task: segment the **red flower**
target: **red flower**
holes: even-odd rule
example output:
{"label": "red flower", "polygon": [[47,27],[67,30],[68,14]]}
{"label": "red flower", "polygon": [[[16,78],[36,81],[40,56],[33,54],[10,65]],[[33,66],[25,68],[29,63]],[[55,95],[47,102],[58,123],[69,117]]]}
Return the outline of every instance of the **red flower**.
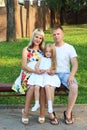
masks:
{"label": "red flower", "polygon": [[23,72],[22,75],[22,80],[24,80],[26,76]]}
{"label": "red flower", "polygon": [[28,84],[27,85],[28,81],[27,78],[25,81],[24,79],[23,85],[26,89],[27,88]]}
{"label": "red flower", "polygon": [[31,58],[33,55],[32,51],[31,53],[30,51],[27,56],[29,58]]}

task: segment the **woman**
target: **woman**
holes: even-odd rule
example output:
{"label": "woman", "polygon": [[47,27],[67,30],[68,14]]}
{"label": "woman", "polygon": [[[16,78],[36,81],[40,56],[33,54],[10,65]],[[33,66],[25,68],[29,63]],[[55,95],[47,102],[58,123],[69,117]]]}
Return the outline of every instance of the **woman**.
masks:
{"label": "woman", "polygon": [[[22,69],[23,71],[27,73],[25,74],[35,73],[40,74],[44,73],[43,72],[43,71],[36,70],[33,68],[32,70],[32,65],[30,68],[27,64],[30,62],[34,62],[35,60],[35,63],[38,61],[42,54],[43,49],[42,45],[43,47],[44,41],[44,34],[42,30],[40,29],[35,29],[32,34],[32,37],[30,42],[28,46],[23,49],[22,58]],[[22,123],[24,124],[28,124],[29,122],[28,115],[29,117],[29,110],[31,102],[33,98],[34,88],[34,86],[27,86],[28,84],[26,83],[28,79],[29,80],[28,76],[26,79],[26,75],[24,77],[22,74],[23,79],[22,77],[22,87],[20,88],[25,88],[26,86],[29,87],[29,88],[26,93],[26,99],[23,113],[22,114]]]}

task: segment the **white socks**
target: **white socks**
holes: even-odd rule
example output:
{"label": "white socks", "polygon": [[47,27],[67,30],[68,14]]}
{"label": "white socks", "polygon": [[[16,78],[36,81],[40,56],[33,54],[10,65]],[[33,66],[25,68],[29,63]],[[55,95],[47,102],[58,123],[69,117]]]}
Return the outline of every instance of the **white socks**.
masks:
{"label": "white socks", "polygon": [[53,112],[52,101],[50,100],[48,100],[48,112],[51,113]]}
{"label": "white socks", "polygon": [[32,107],[31,111],[35,111],[40,107],[39,100],[35,100],[35,104],[34,107]]}
{"label": "white socks", "polygon": [[[35,104],[32,108],[31,111],[35,111],[40,107],[39,100],[35,100]],[[50,100],[48,100],[48,112],[51,113],[53,112],[52,101]]]}

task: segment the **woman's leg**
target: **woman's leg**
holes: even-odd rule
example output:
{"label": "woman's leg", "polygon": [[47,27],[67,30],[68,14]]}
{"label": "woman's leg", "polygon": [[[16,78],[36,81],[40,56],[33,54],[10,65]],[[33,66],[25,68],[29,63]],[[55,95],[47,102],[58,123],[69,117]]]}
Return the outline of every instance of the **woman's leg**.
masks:
{"label": "woman's leg", "polygon": [[35,93],[34,91],[35,95],[35,103],[34,107],[32,107],[31,111],[35,111],[40,107],[39,100],[39,92],[40,86],[37,86],[36,84],[35,89]]}
{"label": "woman's leg", "polygon": [[[30,87],[26,94],[26,99],[24,109],[22,116],[22,119],[28,119],[30,106],[34,96],[34,86],[33,86],[31,87]],[[25,124],[28,124],[28,121],[24,121],[26,120],[22,121],[24,120],[21,121]]]}
{"label": "woman's leg", "polygon": [[45,115],[46,101],[46,97],[45,88],[40,87],[40,115],[39,120],[38,118],[39,123],[44,123],[45,119]]}
{"label": "woman's leg", "polygon": [[40,96],[39,92],[40,86],[37,86],[36,84],[35,89],[35,100],[39,100],[39,94]]}

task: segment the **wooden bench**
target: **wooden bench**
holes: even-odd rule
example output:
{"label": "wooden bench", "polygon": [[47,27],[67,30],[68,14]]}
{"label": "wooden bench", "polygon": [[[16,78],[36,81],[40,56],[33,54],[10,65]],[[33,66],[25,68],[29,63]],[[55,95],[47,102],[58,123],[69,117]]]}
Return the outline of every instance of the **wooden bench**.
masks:
{"label": "wooden bench", "polygon": [[[11,83],[7,84],[0,84],[0,97],[11,96],[25,96],[25,94],[15,93],[17,92],[15,92],[11,89],[12,85]],[[3,93],[2,94],[2,92],[3,92]]]}
{"label": "wooden bench", "polygon": [[[11,89],[12,85],[11,83],[9,84],[0,84],[0,97],[11,96],[25,96],[25,94],[20,94],[15,92]],[[68,90],[65,86],[64,88],[64,85],[60,85],[62,86],[58,88],[56,88],[55,92],[55,96],[68,96]],[[8,92],[8,93],[7,94],[7,92]]]}

